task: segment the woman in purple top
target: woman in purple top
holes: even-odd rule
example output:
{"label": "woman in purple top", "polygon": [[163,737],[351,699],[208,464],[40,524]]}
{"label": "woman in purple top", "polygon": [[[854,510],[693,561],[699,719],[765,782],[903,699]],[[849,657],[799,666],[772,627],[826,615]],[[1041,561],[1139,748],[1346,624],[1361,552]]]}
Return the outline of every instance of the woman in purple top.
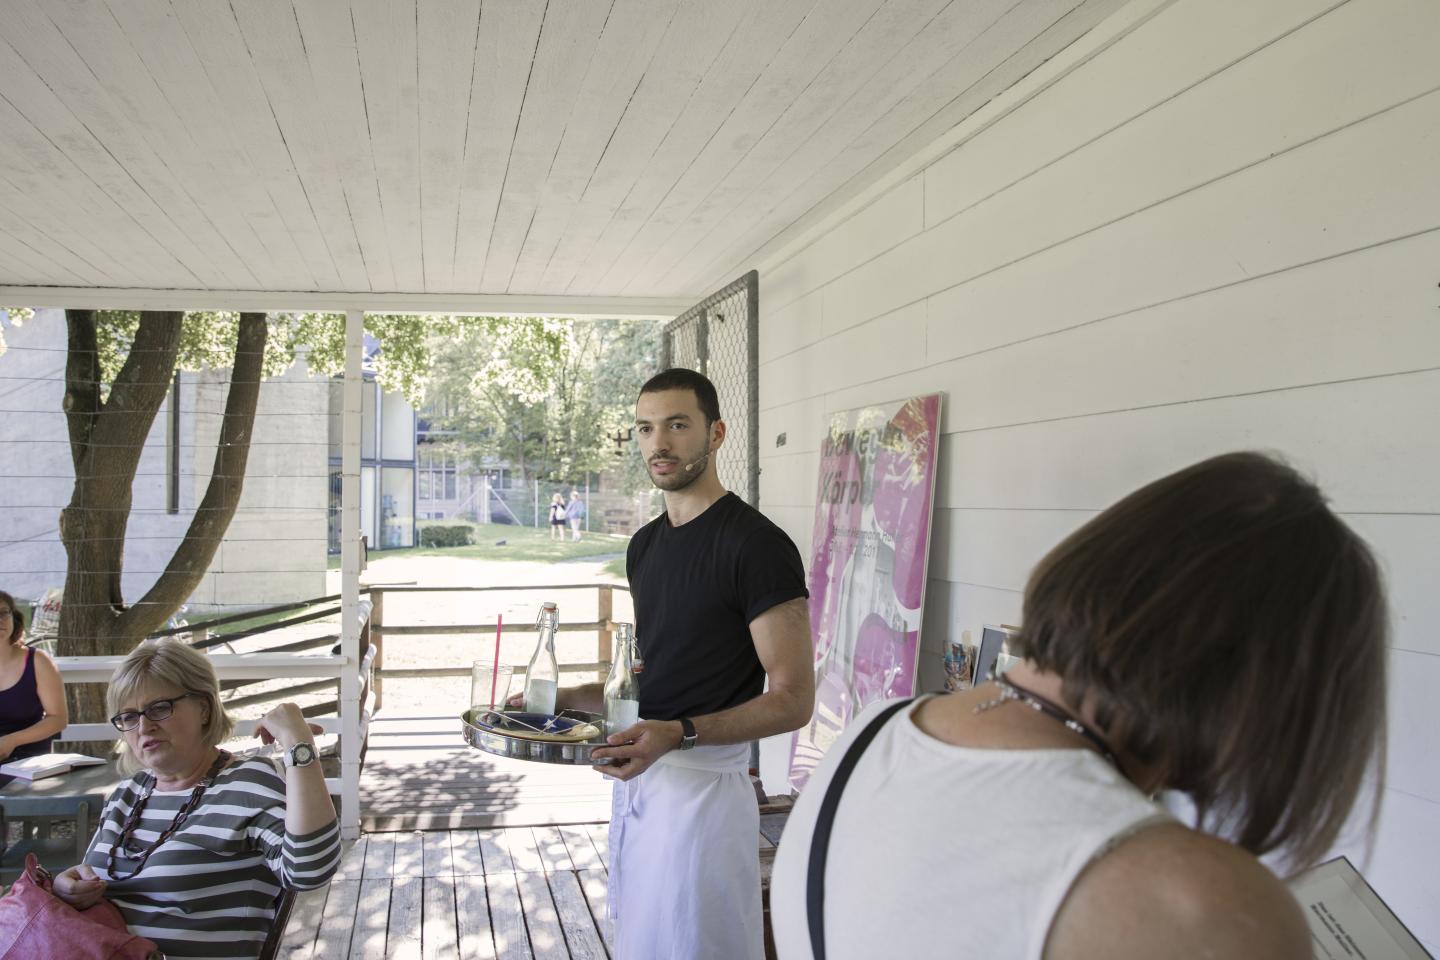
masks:
{"label": "woman in purple top", "polygon": [[0,763],[50,752],[51,743],[68,722],[62,679],[54,663],[44,652],[27,648],[24,644],[24,620],[11,595],[0,590]]}

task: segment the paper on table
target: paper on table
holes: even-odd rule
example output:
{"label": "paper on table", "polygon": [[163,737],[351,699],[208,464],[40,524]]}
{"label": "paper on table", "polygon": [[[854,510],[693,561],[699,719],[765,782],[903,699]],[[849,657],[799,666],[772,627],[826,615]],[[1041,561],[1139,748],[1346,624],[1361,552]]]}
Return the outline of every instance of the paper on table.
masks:
{"label": "paper on table", "polygon": [[76,767],[105,764],[106,760],[79,754],[58,754],[53,753],[39,755],[0,764],[0,775],[8,775],[22,779],[33,780],[64,773]]}
{"label": "paper on table", "polygon": [[1338,857],[1290,879],[1289,886],[1304,911],[1311,932],[1316,960],[1432,960],[1427,952],[1345,858]]}

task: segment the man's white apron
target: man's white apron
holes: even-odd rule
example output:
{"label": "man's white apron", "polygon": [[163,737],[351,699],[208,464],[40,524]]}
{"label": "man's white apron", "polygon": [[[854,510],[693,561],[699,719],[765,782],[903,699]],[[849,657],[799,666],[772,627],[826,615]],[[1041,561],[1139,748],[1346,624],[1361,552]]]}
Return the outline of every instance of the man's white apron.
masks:
{"label": "man's white apron", "polygon": [[758,857],[759,810],[748,774],[749,744],[698,746],[689,751],[670,751],[635,780],[614,782],[609,840],[610,873],[607,911],[614,930],[615,960],[763,960],[763,926]]}

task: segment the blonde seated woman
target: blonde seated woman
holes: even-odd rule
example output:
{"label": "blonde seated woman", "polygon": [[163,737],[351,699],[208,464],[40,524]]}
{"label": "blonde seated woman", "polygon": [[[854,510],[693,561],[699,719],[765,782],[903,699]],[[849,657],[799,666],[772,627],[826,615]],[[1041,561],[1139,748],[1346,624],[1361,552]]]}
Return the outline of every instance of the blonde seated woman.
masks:
{"label": "blonde seated woman", "polygon": [[154,941],[170,957],[257,957],[275,918],[280,892],[321,887],[334,873],[341,855],[338,819],[318,762],[312,729],[294,703],[279,704],[259,721],[256,735],[279,744],[283,762],[261,757],[240,760],[218,747],[234,728],[219,699],[219,682],[208,657],[176,640],[142,644],[116,670],[106,695],[112,723],[124,735],[118,751],[122,770],[136,772],[109,797],[84,861],[56,876],[54,893],[81,910],[106,897],[121,911],[131,931]]}

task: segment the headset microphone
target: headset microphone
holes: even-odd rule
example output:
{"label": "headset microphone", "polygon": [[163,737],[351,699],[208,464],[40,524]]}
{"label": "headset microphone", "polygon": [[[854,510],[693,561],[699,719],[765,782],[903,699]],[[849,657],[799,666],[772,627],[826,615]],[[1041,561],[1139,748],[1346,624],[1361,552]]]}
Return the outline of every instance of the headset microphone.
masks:
{"label": "headset microphone", "polygon": [[683,470],[688,473],[699,467],[702,467],[708,458],[708,453],[684,465]]}

